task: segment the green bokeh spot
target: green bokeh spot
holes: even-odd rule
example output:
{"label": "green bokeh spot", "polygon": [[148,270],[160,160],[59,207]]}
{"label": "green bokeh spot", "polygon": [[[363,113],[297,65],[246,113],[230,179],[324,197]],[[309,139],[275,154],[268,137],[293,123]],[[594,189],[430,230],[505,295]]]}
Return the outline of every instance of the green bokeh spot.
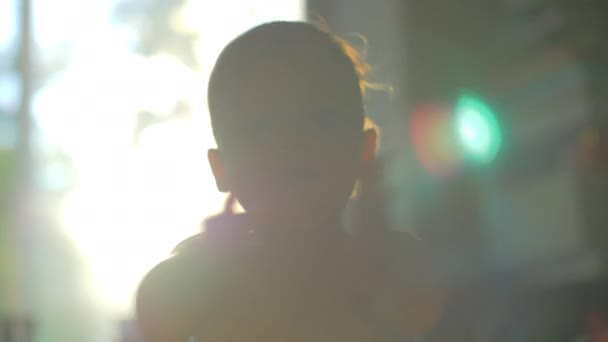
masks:
{"label": "green bokeh spot", "polygon": [[479,98],[469,95],[463,95],[458,100],[455,111],[457,131],[460,143],[466,155],[476,161],[484,164],[492,162],[496,157],[502,145],[502,132],[495,113],[490,107]]}

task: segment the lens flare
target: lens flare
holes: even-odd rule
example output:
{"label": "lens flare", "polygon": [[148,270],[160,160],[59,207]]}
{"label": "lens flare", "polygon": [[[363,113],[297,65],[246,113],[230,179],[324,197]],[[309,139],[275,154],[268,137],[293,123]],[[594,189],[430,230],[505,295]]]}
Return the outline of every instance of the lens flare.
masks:
{"label": "lens flare", "polygon": [[462,161],[462,157],[460,152],[457,147],[452,129],[451,120],[452,113],[448,106],[437,104],[429,104],[418,107],[412,114],[410,118],[410,136],[412,140],[415,152],[424,168],[429,172],[435,176],[446,177],[457,171]]}
{"label": "lens flare", "polygon": [[463,95],[457,102],[455,111],[456,127],[461,146],[467,156],[477,161],[485,164],[493,161],[500,150],[502,142],[502,133],[496,116],[492,109],[480,99],[469,95]]}

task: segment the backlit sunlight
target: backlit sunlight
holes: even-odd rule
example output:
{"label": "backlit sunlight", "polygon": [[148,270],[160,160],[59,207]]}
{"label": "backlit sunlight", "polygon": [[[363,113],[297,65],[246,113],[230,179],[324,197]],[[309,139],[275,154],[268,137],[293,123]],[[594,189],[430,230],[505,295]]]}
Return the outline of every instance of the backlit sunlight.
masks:
{"label": "backlit sunlight", "polygon": [[[221,48],[239,33],[262,22],[275,19],[291,20],[303,18],[303,4],[300,0],[284,1],[239,1],[209,2],[192,0],[187,2],[182,11],[172,19],[171,25],[176,29],[200,34],[196,47],[200,68],[194,71],[168,55],[139,56],[129,51],[129,30],[109,23],[102,27],[98,23],[91,29],[95,39],[74,38],[75,48],[70,65],[36,96],[34,108],[44,141],[68,154],[76,169],[77,181],[61,206],[60,220],[65,231],[84,256],[94,278],[94,292],[99,295],[99,306],[127,316],[130,312],[134,292],[143,275],[157,263],[167,257],[174,246],[183,239],[200,231],[202,219],[220,211],[225,197],[217,191],[206,158],[206,150],[214,145],[206,108],[206,82],[211,67]],[[138,132],[137,112],[155,113],[154,121]],[[177,102],[186,104],[179,116],[174,114]]]}

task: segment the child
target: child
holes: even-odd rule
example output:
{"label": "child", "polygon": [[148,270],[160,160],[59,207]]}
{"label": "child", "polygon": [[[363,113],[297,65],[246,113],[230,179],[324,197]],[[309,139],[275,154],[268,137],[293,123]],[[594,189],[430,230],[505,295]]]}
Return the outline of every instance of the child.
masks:
{"label": "child", "polygon": [[256,27],[235,39],[221,53],[210,79],[208,97],[212,125],[218,148],[209,150],[208,157],[219,190],[232,193],[246,210],[246,214],[233,216],[182,243],[171,258],[155,267],[144,279],[137,294],[137,320],[147,341],[265,341],[400,341],[427,331],[437,317],[438,301],[425,301],[422,306],[433,310],[419,311],[410,299],[435,298],[426,294],[434,288],[425,276],[403,277],[398,275],[389,246],[403,240],[415,247],[411,240],[388,234],[344,233],[340,228],[341,216],[358,177],[374,160],[376,131],[364,129],[364,78],[367,67],[351,47],[322,29],[302,22],[273,22]]}

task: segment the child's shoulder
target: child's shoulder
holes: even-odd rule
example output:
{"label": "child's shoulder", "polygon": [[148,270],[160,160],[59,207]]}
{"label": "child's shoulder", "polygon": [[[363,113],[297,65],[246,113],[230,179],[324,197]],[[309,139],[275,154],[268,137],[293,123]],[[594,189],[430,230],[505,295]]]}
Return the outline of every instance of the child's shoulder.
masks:
{"label": "child's shoulder", "polygon": [[212,257],[218,253],[222,254],[226,253],[235,252],[242,248],[250,238],[246,223],[243,218],[235,215],[220,215],[206,220],[205,231],[190,237],[182,241],[176,246],[172,252],[173,256],[189,257],[205,255]]}
{"label": "child's shoulder", "polygon": [[148,337],[154,336],[153,341],[160,340],[170,340],[178,336],[183,337],[182,332],[187,331],[184,321],[179,319],[189,310],[188,301],[189,285],[185,280],[184,275],[188,273],[181,257],[173,256],[160,263],[148,272],[140,284],[136,294],[135,303],[136,315],[139,327],[144,335]]}
{"label": "child's shoulder", "polygon": [[171,253],[174,256],[182,256],[186,254],[196,252],[194,251],[199,251],[203,249],[206,241],[206,233],[200,233],[193,236],[189,237],[182,241],[175,247]]}
{"label": "child's shoulder", "polygon": [[210,305],[209,294],[215,283],[214,279],[222,278],[216,273],[226,268],[224,264],[229,263],[232,258],[228,255],[237,255],[236,251],[243,247],[237,231],[230,232],[226,229],[221,231],[209,230],[186,239],[177,245],[170,257],[158,264],[148,272],[140,284],[136,296],[136,313],[138,322],[144,330],[151,334],[163,334],[167,331],[181,332],[190,330],[188,317],[195,317],[202,307]]}
{"label": "child's shoulder", "polygon": [[200,284],[196,280],[200,277],[205,277],[210,270],[214,269],[213,264],[226,259],[225,257],[241,249],[244,241],[245,232],[235,226],[225,226],[221,229],[214,227],[186,239],[179,243],[173,250],[169,258],[161,262],[149,271],[140,284],[138,292],[138,298],[143,300],[152,299],[157,302],[167,304],[179,302],[180,298],[195,290],[190,288],[195,284]]}

